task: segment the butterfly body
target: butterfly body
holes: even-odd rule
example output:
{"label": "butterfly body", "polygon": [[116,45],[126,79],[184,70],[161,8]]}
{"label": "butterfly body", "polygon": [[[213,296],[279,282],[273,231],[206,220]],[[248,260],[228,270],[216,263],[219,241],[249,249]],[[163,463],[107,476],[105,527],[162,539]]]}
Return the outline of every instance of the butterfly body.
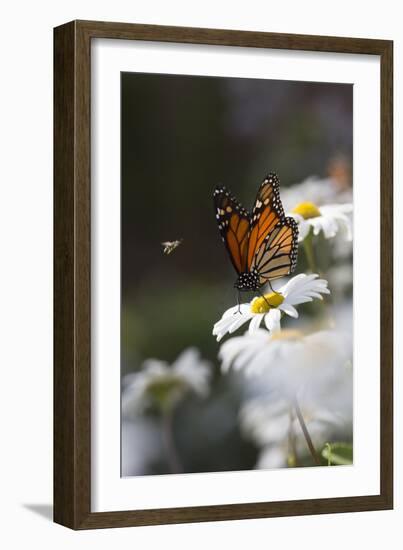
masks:
{"label": "butterfly body", "polygon": [[259,188],[252,212],[248,212],[224,186],[217,186],[213,196],[217,223],[220,233],[238,277],[234,285],[239,291],[257,291],[264,285],[274,279],[290,274],[295,268],[297,260],[298,240],[298,229],[295,220],[290,217],[286,217],[281,203],[279,189],[279,180],[275,173],[270,173],[266,177]]}
{"label": "butterfly body", "polygon": [[262,286],[259,282],[259,274],[255,271],[251,272],[247,271],[239,274],[237,279],[234,284],[234,287],[241,291],[258,291],[261,286]]}

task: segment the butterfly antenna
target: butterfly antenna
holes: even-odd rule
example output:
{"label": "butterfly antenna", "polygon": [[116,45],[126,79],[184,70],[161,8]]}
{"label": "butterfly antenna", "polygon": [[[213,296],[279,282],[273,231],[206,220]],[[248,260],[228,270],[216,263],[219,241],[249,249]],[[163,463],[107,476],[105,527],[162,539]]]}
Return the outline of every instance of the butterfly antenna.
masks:
{"label": "butterfly antenna", "polygon": [[237,289],[237,304],[238,308],[236,312],[234,312],[234,314],[238,314],[238,313],[242,314],[240,307],[240,291],[241,290]]}

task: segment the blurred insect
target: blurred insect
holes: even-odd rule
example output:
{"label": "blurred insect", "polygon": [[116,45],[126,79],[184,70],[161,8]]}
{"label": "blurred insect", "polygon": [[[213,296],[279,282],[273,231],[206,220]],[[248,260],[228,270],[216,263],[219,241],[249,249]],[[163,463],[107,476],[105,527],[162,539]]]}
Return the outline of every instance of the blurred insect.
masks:
{"label": "blurred insect", "polygon": [[178,239],[180,240],[162,242],[161,244],[163,248],[163,253],[167,255],[171,254],[183,241],[183,239]]}
{"label": "blurred insect", "polygon": [[271,289],[271,280],[287,275],[294,271],[297,262],[298,242],[298,228],[294,219],[285,216],[279,193],[279,179],[275,173],[269,173],[260,186],[251,215],[224,186],[217,186],[213,196],[217,223],[220,233],[238,277],[234,285],[238,290],[238,300],[240,291],[260,291],[260,287],[268,283]]}

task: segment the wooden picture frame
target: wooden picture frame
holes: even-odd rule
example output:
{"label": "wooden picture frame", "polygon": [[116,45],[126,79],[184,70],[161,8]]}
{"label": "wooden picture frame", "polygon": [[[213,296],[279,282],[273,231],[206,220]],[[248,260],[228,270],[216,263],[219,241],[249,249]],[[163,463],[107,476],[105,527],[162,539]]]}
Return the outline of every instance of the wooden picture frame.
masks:
{"label": "wooden picture frame", "polygon": [[[393,82],[393,42],[382,40],[299,35],[85,21],[73,21],[54,29],[54,193],[54,395],[54,521],[73,529],[101,528],[285,516],[391,509],[393,505],[393,412],[392,408],[393,360],[393,282],[392,277],[393,245],[392,222],[393,196]],[[380,494],[367,496],[161,509],[116,511],[93,513],[90,506],[91,454],[91,416],[90,365],[91,351],[90,222],[91,218],[90,171],[90,113],[91,41],[95,38],[102,38],[280,49],[363,54],[381,56],[381,296],[381,484]]]}

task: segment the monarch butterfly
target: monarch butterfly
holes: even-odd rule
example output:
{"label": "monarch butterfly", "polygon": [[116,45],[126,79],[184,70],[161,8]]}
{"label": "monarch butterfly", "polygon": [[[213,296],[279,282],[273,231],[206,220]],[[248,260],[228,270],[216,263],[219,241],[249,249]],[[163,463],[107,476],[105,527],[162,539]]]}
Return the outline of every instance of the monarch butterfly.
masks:
{"label": "monarch butterfly", "polygon": [[239,291],[258,291],[265,284],[272,280],[292,273],[296,266],[298,247],[298,229],[297,224],[293,218],[285,216],[279,193],[279,179],[275,173],[269,173],[260,186],[251,215],[224,186],[216,186],[213,196],[217,223],[222,238],[238,276],[234,286]]}

